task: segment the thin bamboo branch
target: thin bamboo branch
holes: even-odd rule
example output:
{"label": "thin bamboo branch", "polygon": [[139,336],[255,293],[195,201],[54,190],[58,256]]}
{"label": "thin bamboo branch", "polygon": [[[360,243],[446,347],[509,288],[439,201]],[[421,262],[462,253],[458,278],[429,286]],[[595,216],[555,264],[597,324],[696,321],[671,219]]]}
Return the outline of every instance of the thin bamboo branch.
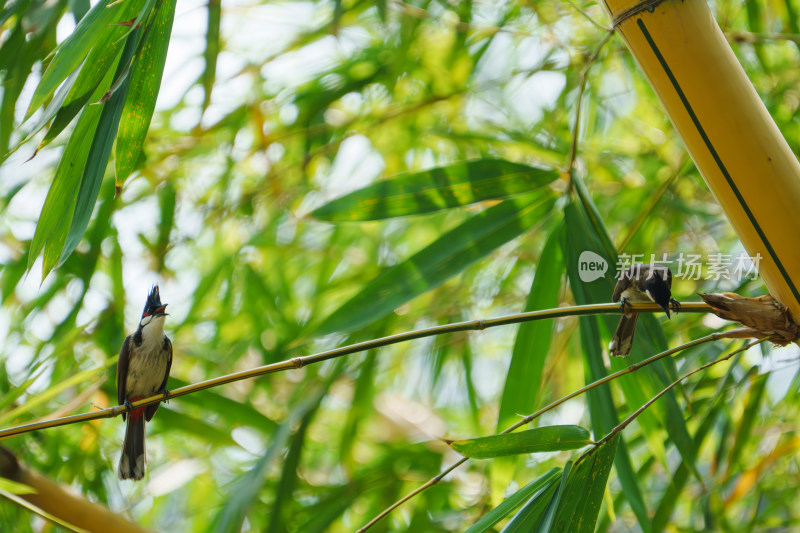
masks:
{"label": "thin bamboo branch", "polygon": [[[724,338],[724,333],[718,332],[689,342],[675,348],[662,352],[640,362],[595,381],[553,402],[502,431],[500,434],[506,434],[528,423],[565,402],[594,388],[626,374],[631,373],[658,360],[703,343]],[[448,474],[466,462],[470,458],[464,457],[431,479],[388,507],[357,531],[357,533],[363,533],[392,511],[424,490],[436,484]],[[669,388],[661,392],[659,396],[664,394]],[[752,345],[767,339],[762,339],[750,345]],[[677,382],[669,386],[674,386]],[[733,352],[731,356],[737,353]]]}
{"label": "thin bamboo branch", "polygon": [[430,487],[436,484],[451,472],[467,461],[470,458],[464,457],[429,480],[425,483],[414,490],[382,511],[369,522],[356,531],[356,533],[362,533],[370,528],[388,514],[395,509],[418,494]]}
{"label": "thin bamboo branch", "polygon": [[[225,384],[291,369],[298,369],[308,365],[363,351],[426,337],[462,331],[477,330],[543,319],[596,314],[612,314],[621,312],[620,304],[611,303],[576,306],[535,311],[488,319],[481,319],[432,327],[371,340],[311,355],[299,357],[207,380],[133,402],[129,406],[121,405],[92,412],[58,418],[9,428],[0,430],[0,440],[28,432],[97,419],[115,417],[130,410]],[[681,312],[708,312],[712,308],[703,302],[688,302],[681,304]],[[640,312],[657,312],[662,310],[655,304],[633,304],[630,309]]]}
{"label": "thin bamboo branch", "polygon": [[577,100],[575,107],[576,112],[571,145],[568,158],[567,173],[571,175],[577,157],[578,141],[580,126],[582,102],[585,89],[588,78],[588,74],[589,70],[599,56],[602,49],[614,33],[614,29],[606,29],[607,32],[605,36],[597,46],[592,56],[588,59],[584,68],[581,72]]}
{"label": "thin bamboo branch", "polygon": [[617,426],[610,431],[610,433],[595,443],[595,447],[602,445],[624,429],[646,409],[670,390],[685,379],[701,371],[719,363],[726,361],[735,355],[748,349],[769,339],[763,338],[752,342],[740,348],[735,350],[724,356],[709,362],[681,376],[657,394],[638,409]]}
{"label": "thin bamboo branch", "polygon": [[609,32],[613,32],[613,28],[608,27],[601,24],[593,19],[586,11],[581,8],[571,0],[567,0],[568,3],[586,19],[593,25],[597,28],[601,30]]}

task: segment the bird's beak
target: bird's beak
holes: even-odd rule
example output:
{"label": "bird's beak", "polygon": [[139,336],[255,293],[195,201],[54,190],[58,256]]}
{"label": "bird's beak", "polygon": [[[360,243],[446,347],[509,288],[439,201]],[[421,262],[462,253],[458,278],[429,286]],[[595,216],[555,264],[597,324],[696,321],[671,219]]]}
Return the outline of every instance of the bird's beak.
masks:
{"label": "bird's beak", "polygon": [[163,304],[161,307],[157,308],[153,314],[154,316],[167,315],[167,313],[165,313],[165,309],[168,304]]}

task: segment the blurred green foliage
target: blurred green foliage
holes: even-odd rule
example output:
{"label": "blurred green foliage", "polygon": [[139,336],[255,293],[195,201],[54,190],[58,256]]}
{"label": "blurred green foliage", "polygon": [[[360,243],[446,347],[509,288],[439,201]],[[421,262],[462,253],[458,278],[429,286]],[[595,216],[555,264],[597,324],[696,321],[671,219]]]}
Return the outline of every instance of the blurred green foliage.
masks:
{"label": "blurred green foliage", "polygon": [[[333,347],[428,326],[611,298],[609,279],[591,287],[577,282],[577,254],[590,248],[614,265],[616,253],[739,253],[740,245],[621,40],[613,35],[591,59],[607,36],[605,15],[595,2],[202,2],[127,1],[105,11],[84,1],[0,0],[0,208],[0,418],[4,427],[114,403],[114,361],[123,337],[134,329],[149,285],[158,279],[171,314],[166,325],[176,351],[169,388]],[[702,335],[720,324],[695,316],[640,319],[639,343],[629,361],[603,361],[615,317],[583,317],[423,339],[182,397],[161,408],[148,427],[148,479],[136,485],[115,479],[123,423],[108,419],[24,435],[2,442],[31,468],[155,530],[353,531],[459,458],[439,438],[458,440],[486,436],[592,380],[664,348]],[[377,523],[374,532],[523,529],[530,523],[568,528],[580,493],[602,529],[797,529],[800,518],[796,461],[798,405],[797,350],[763,348],[694,377],[653,406],[621,435],[580,462],[578,450],[470,462]],[[795,152],[800,152],[798,0],[758,2],[717,1],[711,4],[744,68]],[[599,438],[680,374],[728,350],[719,342],[595,390],[547,415],[535,425],[579,424]],[[673,295],[688,301],[696,291],[735,290],[750,296],[765,292],[761,283],[675,279]],[[4,500],[0,507],[0,524],[23,532],[38,523],[32,514]],[[579,138],[576,165],[567,168],[575,130]],[[578,102],[581,72],[587,72],[585,93]],[[36,143],[43,149],[26,166]]]}

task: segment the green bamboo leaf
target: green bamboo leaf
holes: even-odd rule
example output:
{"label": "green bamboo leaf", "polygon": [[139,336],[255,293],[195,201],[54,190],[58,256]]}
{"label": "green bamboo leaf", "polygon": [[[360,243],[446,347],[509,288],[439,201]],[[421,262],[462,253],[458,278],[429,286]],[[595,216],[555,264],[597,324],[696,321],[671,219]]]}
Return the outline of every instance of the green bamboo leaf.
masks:
{"label": "green bamboo leaf", "polygon": [[231,436],[230,427],[210,423],[207,418],[193,416],[184,412],[180,412],[170,409],[160,409],[156,418],[155,430],[150,434],[155,434],[166,429],[171,435],[180,434],[201,439],[210,446],[217,447],[229,447],[238,445]]}
{"label": "green bamboo leaf", "polygon": [[[70,123],[90,100],[93,92],[116,63],[126,40],[120,38],[131,30],[123,25],[111,25],[94,43],[85,60],[73,72],[67,82],[59,87],[55,97],[48,105],[43,115],[30,130],[27,136],[15,146],[14,151],[25,143],[55,116],[45,136],[37,147],[34,154],[52,142]],[[142,3],[138,1],[124,1],[118,16],[122,20],[128,20],[137,13],[137,5]]]}
{"label": "green bamboo leaf", "polygon": [[532,481],[507,498],[500,504],[485,515],[468,529],[464,533],[483,533],[491,529],[496,524],[520,505],[525,500],[546,491],[555,483],[558,478],[560,472],[558,468],[553,468],[535,480]]}
{"label": "green bamboo leaf", "polygon": [[[503,529],[501,533],[529,533],[534,530],[541,521],[545,513],[556,495],[561,484],[556,482],[558,478],[547,487],[537,492],[514,516]],[[566,468],[570,467],[571,462],[567,462]],[[564,472],[562,470],[561,477],[563,478]]]}
{"label": "green bamboo leaf", "polygon": [[[685,460],[681,460],[677,468],[672,472],[670,482],[659,501],[653,517],[653,530],[657,532],[663,531],[671,521],[672,513],[690,476],[691,472]],[[713,429],[724,406],[723,397],[727,402],[726,394],[735,382],[734,375],[738,368],[737,363],[742,353],[735,355],[734,361],[728,368],[726,375],[719,383],[716,393],[708,404],[706,412],[700,419],[700,423],[693,437],[693,442],[696,448],[700,449],[709,433]],[[721,354],[722,350],[720,346],[709,346],[705,349],[712,351],[706,355],[711,361]],[[727,441],[724,430],[719,432],[718,438],[721,444]],[[713,353],[716,349],[717,353]]]}
{"label": "green bamboo leaf", "polygon": [[154,21],[145,38],[142,50],[133,63],[128,97],[123,110],[117,137],[116,158],[116,183],[119,188],[134,169],[141,153],[153,114],[160,86],[175,13],[176,2],[161,1],[158,5]]}
{"label": "green bamboo leaf", "polygon": [[100,0],[81,20],[71,35],[62,43],[57,48],[52,59],[35,90],[26,115],[26,119],[48,99],[56,89],[83,61],[91,49],[103,40],[104,35],[112,30],[112,24],[122,22],[129,6],[134,4],[140,7],[142,0],[133,0],[111,3],[111,0]]}
{"label": "green bamboo leaf", "polygon": [[556,514],[566,491],[568,490],[568,486],[573,468],[573,461],[568,461],[565,466],[561,477],[561,481],[556,491],[541,518],[536,529],[537,532],[546,533],[550,531],[553,523],[556,518]]}
{"label": "green bamboo leaf", "polygon": [[[521,324],[518,330],[504,388],[498,416],[497,430],[502,430],[517,420],[519,415],[532,412],[536,406],[537,397],[541,387],[542,374],[550,348],[555,320],[541,320]],[[554,308],[558,306],[558,301],[561,290],[561,280],[564,270],[564,262],[560,244],[564,229],[563,224],[559,224],[551,233],[543,248],[524,310],[529,311]]]}
{"label": "green bamboo leaf", "polygon": [[747,444],[750,442],[752,429],[754,424],[758,418],[758,413],[761,408],[767,381],[768,374],[761,374],[751,378],[752,381],[747,393],[744,411],[742,413],[733,444],[729,455],[726,473],[726,478],[730,476],[730,472],[738,466],[739,457]]}
{"label": "green bamboo leaf", "polygon": [[324,389],[320,389],[315,393],[309,395],[292,409],[285,420],[275,433],[266,452],[250,470],[234,480],[229,499],[216,516],[208,528],[209,531],[219,532],[240,531],[247,512],[257,500],[261,488],[266,481],[267,468],[278,458],[291,434],[293,427],[305,417],[307,413],[316,410],[323,396]]}
{"label": "green bamboo leaf", "polygon": [[467,205],[485,200],[502,198],[533,191],[551,183],[559,177],[558,170],[539,168],[503,160],[481,159],[414,173],[404,173],[368,186],[329,203],[312,212],[311,216],[324,220],[336,222],[378,220],[395,217],[420,214]]}
{"label": "green bamboo leaf", "polygon": [[[97,102],[100,98],[92,98],[92,95],[109,70],[113,70],[118,61],[120,53],[126,42],[124,36],[130,32],[130,28],[124,25],[113,25],[102,35],[89,52],[87,57],[81,66],[79,76],[65,100],[65,104],[59,111],[36,150],[40,150],[51,142],[63,131],[86,104]],[[136,15],[138,7],[142,1],[125,1],[119,16],[121,20],[129,20]]]}
{"label": "green bamboo leaf", "polygon": [[10,154],[16,151],[20,146],[28,141],[36,133],[48,123],[60,110],[71,89],[79,76],[80,69],[77,69],[69,75],[63,84],[59,87],[54,96],[41,115],[33,125],[29,127],[29,133],[8,153]]}
{"label": "green bamboo leaf", "polygon": [[[565,208],[565,239],[563,243],[569,282],[577,305],[597,302],[594,295],[590,290],[591,283],[585,283],[580,279],[579,266],[579,255],[586,250],[602,250],[599,239],[591,230],[589,220],[584,211],[574,203],[569,203]],[[616,461],[617,472],[626,498],[635,514],[643,531],[647,533],[652,530],[649,516],[627,448],[623,440],[619,445]],[[608,374],[602,362],[603,355],[601,347],[602,343],[597,317],[588,316],[579,318],[579,330],[587,383],[601,379]],[[608,384],[604,384],[587,391],[589,412],[594,434],[606,434],[618,424],[618,419]]]}
{"label": "green bamboo leaf", "polygon": [[614,463],[620,438],[618,434],[581,458],[573,469],[557,510],[553,529],[549,527],[543,531],[563,531],[573,533],[593,533],[598,517],[611,468]]}
{"label": "green bamboo leaf", "polygon": [[[665,427],[669,437],[686,460],[696,478],[703,482],[695,463],[697,451],[687,429],[683,410],[679,405],[674,391],[670,391],[637,419],[643,427],[643,433],[653,454],[665,468],[669,468],[662,434]],[[666,359],[647,366],[634,375],[625,375],[617,381],[630,405],[642,405],[678,378],[673,359]],[[575,189],[581,203],[583,222],[581,228],[590,236],[578,253],[588,250],[600,255],[611,265],[616,265],[617,259],[611,240],[596,207],[581,180],[574,179]],[[628,358],[611,358],[611,370],[617,371],[667,349],[667,343],[662,328],[653,314],[640,314],[632,352]],[[609,302],[615,280],[609,274],[597,280],[581,284],[586,296],[584,303],[594,303]],[[613,315],[603,315],[598,319],[611,335],[619,319]]]}
{"label": "green bamboo leaf", "polygon": [[544,220],[555,203],[555,195],[549,191],[541,191],[534,194],[507,200],[472,217],[464,223],[443,235],[437,240],[410,258],[388,269],[322,322],[317,332],[321,334],[354,329],[386,315],[398,306],[435,287],[503,244],[515,238]]}
{"label": "green bamboo leaf", "polygon": [[210,103],[211,95],[216,75],[216,65],[218,56],[221,48],[220,43],[221,0],[210,0],[208,3],[208,10],[206,38],[206,47],[203,54],[205,66],[204,70],[201,76],[202,85],[204,90],[204,97],[202,109],[205,111]]}
{"label": "green bamboo leaf", "polygon": [[523,431],[476,438],[466,440],[446,441],[455,451],[466,457],[482,459],[511,455],[577,449],[591,443],[589,431],[579,426],[571,425],[558,425],[536,428]]}
{"label": "green bamboo leaf", "polygon": [[7,493],[18,495],[35,494],[39,491],[28,485],[10,480],[5,478],[0,478],[0,491]]}
{"label": "green bamboo leaf", "polygon": [[[91,144],[87,139],[91,139],[96,130],[102,109],[98,106],[92,106],[84,109],[62,154],[51,186],[46,197],[29,251],[27,268],[29,269],[43,250],[58,257],[63,249],[72,220],[83,175]],[[112,73],[108,72],[105,82],[110,84]],[[94,95],[98,97],[103,93],[99,88]],[[50,271],[43,268],[43,278]]]}
{"label": "green bamboo leaf", "polygon": [[[76,202],[71,224],[62,250],[51,255],[45,250],[43,268],[45,277],[50,269],[63,263],[73,252],[88,226],[99,192],[114,142],[129,83],[129,78],[125,78],[120,87],[102,107],[102,111],[93,137]],[[138,46],[140,30],[136,29],[128,37],[114,77],[119,78],[130,63],[134,53]]]}

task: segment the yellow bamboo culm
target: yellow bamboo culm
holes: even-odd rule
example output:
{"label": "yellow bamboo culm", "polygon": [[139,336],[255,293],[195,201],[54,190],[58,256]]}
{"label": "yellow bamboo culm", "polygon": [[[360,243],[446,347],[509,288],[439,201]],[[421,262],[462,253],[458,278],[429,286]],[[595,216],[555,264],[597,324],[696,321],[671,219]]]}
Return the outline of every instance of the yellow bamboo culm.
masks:
{"label": "yellow bamboo culm", "polygon": [[771,294],[789,308],[795,318],[800,317],[800,165],[743,70],[704,0],[605,0],[604,4],[613,24],[628,46],[657,95],[709,187],[722,207],[750,256],[760,258],[758,268]]}

